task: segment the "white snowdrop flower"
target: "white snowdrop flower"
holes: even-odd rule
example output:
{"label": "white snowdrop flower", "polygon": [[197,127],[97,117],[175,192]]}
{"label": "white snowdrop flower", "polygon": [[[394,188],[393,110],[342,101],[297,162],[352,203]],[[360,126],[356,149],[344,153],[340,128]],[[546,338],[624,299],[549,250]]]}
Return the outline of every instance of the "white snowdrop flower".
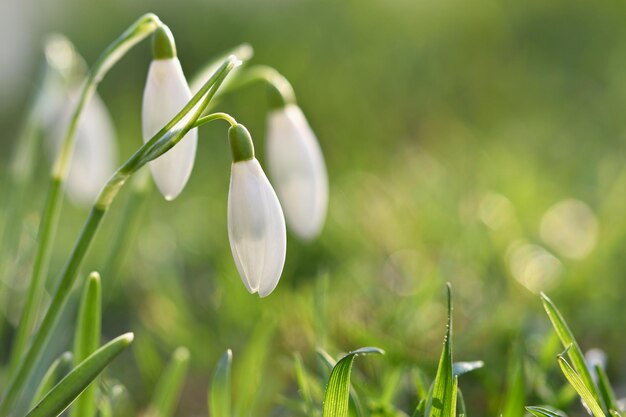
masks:
{"label": "white snowdrop flower", "polygon": [[[117,152],[115,129],[110,115],[104,103],[96,92],[87,103],[81,115],[75,133],[73,153],[65,188],[67,194],[73,202],[86,205],[93,203],[102,186],[114,171]],[[50,154],[53,158],[59,151],[67,131],[72,116],[79,99],[81,86],[84,81],[84,62],[70,41],[62,35],[55,34],[48,37],[45,50],[48,67],[42,88],[43,92],[36,105],[42,128],[47,135]]]}
{"label": "white snowdrop flower", "polygon": [[[187,103],[193,97],[190,90],[177,57],[173,39],[168,28],[161,27],[154,33],[153,54],[153,60],[150,65],[143,97],[142,116],[142,126],[144,143],[148,141],[170,121]],[[166,200],[172,200],[178,196],[186,184],[191,174],[195,158],[197,143],[197,129],[192,129],[170,150],[149,163],[154,180]]]}
{"label": "white snowdrop flower", "polygon": [[307,240],[315,238],[321,231],[325,220],[328,203],[328,176],[322,152],[317,139],[300,108],[294,103],[270,111],[267,124],[267,158],[270,174],[283,208],[288,225],[300,238]]}
{"label": "white snowdrop flower", "polygon": [[234,125],[229,131],[229,139],[233,156],[228,203],[228,231],[231,249],[237,269],[249,293],[257,293],[262,297],[269,295],[277,285],[284,265],[286,253],[286,228],[281,206],[273,189],[255,156],[250,134],[243,125]]}
{"label": "white snowdrop flower", "polygon": [[[84,109],[79,121],[75,135],[74,151],[66,183],[66,191],[71,200],[80,204],[88,205],[93,203],[103,185],[114,172],[117,152],[116,137],[112,119],[105,105],[98,95],[95,93]],[[66,122],[62,123],[64,133],[57,136],[62,138],[68,125],[74,107],[70,106],[64,118]]]}

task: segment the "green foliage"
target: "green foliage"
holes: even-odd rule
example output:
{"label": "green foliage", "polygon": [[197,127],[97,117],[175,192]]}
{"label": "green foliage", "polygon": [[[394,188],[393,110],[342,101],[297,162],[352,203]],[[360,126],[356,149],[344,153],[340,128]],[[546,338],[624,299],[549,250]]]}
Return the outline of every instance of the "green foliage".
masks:
{"label": "green foliage", "polygon": [[326,388],[323,406],[323,417],[348,417],[348,410],[350,386],[350,377],[353,363],[356,356],[360,354],[385,354],[381,349],[370,347],[365,347],[348,353],[335,364],[331,372]]}
{"label": "green foliage", "polygon": [[30,410],[26,417],[55,417],[62,413],[86,388],[102,371],[105,367],[132,343],[133,337],[132,333],[128,333],[113,340],[100,348],[80,363],[46,394],[41,401]]}
{"label": "green foliage", "polygon": [[[100,345],[101,321],[101,288],[100,277],[97,272],[92,272],[85,283],[78,315],[77,320],[76,334],[74,340],[74,364],[77,365],[98,349]],[[76,400],[71,409],[70,416],[83,417],[91,417],[95,415],[96,411],[96,384],[92,382]]]}
{"label": "green foliage", "polygon": [[208,400],[210,415],[214,417],[227,417],[231,416],[231,404],[232,400],[231,393],[231,374],[232,352],[229,348],[221,357],[216,366],[213,377],[208,396]]}
{"label": "green foliage", "polygon": [[155,389],[149,410],[148,415],[152,417],[173,417],[178,403],[185,379],[189,362],[190,355],[188,349],[184,347],[179,347],[173,353],[169,363],[162,374]]}
{"label": "green foliage", "polygon": [[448,303],[448,317],[446,334],[444,338],[443,348],[440,359],[436,377],[434,382],[433,389],[426,408],[425,417],[456,417],[457,388],[457,376],[453,375],[452,346],[452,300],[451,287],[448,283],[447,289]]}

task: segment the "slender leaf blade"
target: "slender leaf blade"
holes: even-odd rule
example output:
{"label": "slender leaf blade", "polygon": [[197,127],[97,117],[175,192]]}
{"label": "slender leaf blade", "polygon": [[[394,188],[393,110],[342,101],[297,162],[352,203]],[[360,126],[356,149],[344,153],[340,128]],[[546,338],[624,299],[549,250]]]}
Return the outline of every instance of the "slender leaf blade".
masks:
{"label": "slender leaf blade", "polygon": [[[101,322],[101,281],[98,272],[92,272],[89,276],[84,288],[80,305],[74,342],[74,364],[77,365],[98,349],[100,344]],[[90,384],[80,396],[76,400],[70,410],[70,416],[75,417],[93,417],[96,413],[96,388],[95,384]]]}
{"label": "slender leaf blade", "polygon": [[323,417],[347,417],[349,410],[350,376],[353,362],[355,357],[360,354],[384,354],[383,350],[373,347],[366,347],[351,352],[346,355],[336,363],[331,372],[326,389],[323,407]]}
{"label": "slender leaf blade", "polygon": [[516,347],[513,350],[508,367],[507,374],[506,391],[501,411],[501,415],[505,417],[523,417],[524,413],[524,405],[526,402],[526,380],[524,372],[524,361],[523,357],[520,353],[520,349]]}
{"label": "slender leaf blade", "polygon": [[209,397],[209,405],[210,415],[213,417],[231,417],[231,378],[232,352],[229,348],[221,357],[216,367],[213,377],[208,397]]}
{"label": "slender leaf blade", "polygon": [[563,417],[564,413],[557,412],[545,407],[535,406],[528,406],[526,407],[525,407],[527,411],[536,417]]}
{"label": "slender leaf blade", "polygon": [[132,343],[133,337],[133,333],[127,333],[116,338],[99,349],[78,365],[67,375],[28,413],[26,417],[55,417],[62,413],[91,382],[103,371],[106,366]]}
{"label": "slender leaf blade", "polygon": [[610,411],[612,410],[618,412],[619,408],[614,391],[611,385],[607,375],[604,369],[601,366],[597,365],[594,368],[598,377],[598,386],[600,394],[605,404],[606,404]]}
{"label": "slender leaf blade", "polygon": [[44,375],[33,397],[30,407],[34,407],[56,384],[60,380],[65,368],[68,369],[71,367],[73,357],[71,352],[66,352],[54,361]]}
{"label": "slender leaf blade", "polygon": [[456,396],[454,393],[454,383],[452,353],[452,343],[451,339],[452,333],[452,302],[451,285],[447,284],[448,308],[448,318],[446,334],[444,339],[443,348],[436,376],[433,387],[433,391],[426,408],[425,416],[430,417],[454,417],[454,409],[456,402]]}
{"label": "slender leaf blade", "polygon": [[606,417],[606,416],[602,409],[580,376],[565,359],[563,356],[559,355],[557,358],[560,368],[568,381],[574,388],[595,417]]}
{"label": "slender leaf blade", "polygon": [[583,354],[573,334],[560,312],[550,298],[545,294],[541,292],[541,297],[543,305],[552,324],[554,329],[567,352],[572,364],[573,368],[579,375],[582,381],[597,403],[602,405],[600,395],[588,368]]}
{"label": "slender leaf blade", "polygon": [[187,372],[190,357],[188,349],[184,347],[178,347],[173,353],[169,363],[160,378],[154,391],[153,397],[151,402],[149,415],[152,417],[173,417],[176,407],[178,403]]}

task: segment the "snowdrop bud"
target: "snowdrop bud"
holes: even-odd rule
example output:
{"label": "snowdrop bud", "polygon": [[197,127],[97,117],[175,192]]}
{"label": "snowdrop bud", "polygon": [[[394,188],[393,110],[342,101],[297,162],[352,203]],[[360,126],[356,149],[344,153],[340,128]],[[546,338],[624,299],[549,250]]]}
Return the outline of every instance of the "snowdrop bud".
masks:
{"label": "snowdrop bud", "polygon": [[324,159],[318,142],[301,109],[295,104],[287,104],[286,106],[272,110],[268,116],[267,129],[267,157],[269,170],[278,195],[283,208],[288,225],[300,238],[307,240],[313,239],[320,233],[325,220],[328,202],[328,179]]}
{"label": "snowdrop bud", "polygon": [[229,139],[233,156],[228,203],[228,231],[231,249],[237,269],[249,293],[257,293],[262,297],[269,295],[277,285],[284,265],[286,253],[286,228],[281,206],[271,185],[254,155],[254,151],[249,133],[243,125],[235,125],[229,131]]}
{"label": "snowdrop bud", "polygon": [[[73,202],[84,205],[92,204],[103,185],[114,171],[117,152],[115,129],[110,115],[104,103],[96,92],[85,107],[78,123],[75,135],[74,150],[66,183],[66,193]],[[58,97],[65,97],[63,104],[59,103],[56,112],[49,108],[46,117],[55,116],[47,121],[44,120],[44,124],[51,133],[51,146],[54,150],[50,155],[56,155],[60,149],[75,107],[79,97],[79,88]],[[50,96],[51,104],[54,99]]]}
{"label": "snowdrop bud", "polygon": [[74,153],[66,182],[66,191],[72,200],[81,204],[93,204],[101,188],[114,171],[117,149],[112,119],[104,104],[98,95],[94,95],[83,111],[76,131]]}
{"label": "snowdrop bud", "polygon": [[[175,44],[169,30],[164,26],[156,30],[153,39],[153,60],[150,65],[143,97],[142,116],[142,126],[144,143],[148,141],[157,133],[185,106],[192,96],[176,54]],[[155,160],[150,162],[150,167],[154,179],[160,191],[164,196],[166,200],[172,200],[178,196],[188,181],[194,163],[197,144],[197,129],[192,129],[173,148]]]}

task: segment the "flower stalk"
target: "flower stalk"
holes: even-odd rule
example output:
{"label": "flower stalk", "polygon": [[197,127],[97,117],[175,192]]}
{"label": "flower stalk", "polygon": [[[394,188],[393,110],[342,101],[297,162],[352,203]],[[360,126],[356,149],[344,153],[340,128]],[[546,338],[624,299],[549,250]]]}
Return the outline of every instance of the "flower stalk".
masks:
{"label": "flower stalk", "polygon": [[[206,108],[226,76],[240,62],[232,56],[226,59],[220,67],[178,114],[148,141],[141,146],[111,177],[103,187],[89,213],[86,222],[62,271],[47,311],[38,330],[34,335],[32,342],[24,355],[10,381],[5,396],[0,404],[0,416],[9,415],[37,364],[56,326],[78,276],[78,270],[98,230],[100,223],[118,192],[130,177],[147,163],[166,152],[178,143],[193,126]],[[111,59],[101,58],[93,76],[89,80],[99,81],[103,75],[101,68],[110,68],[113,63]],[[138,42],[131,43],[122,36],[116,43],[125,51]],[[134,29],[126,32],[144,38],[148,34],[143,30]],[[108,48],[107,51],[118,59],[122,56],[116,48]],[[55,166],[55,173],[68,173],[64,162],[61,167]],[[87,83],[84,90],[91,89]],[[152,23],[156,17],[152,15]],[[58,181],[59,189],[62,181]]]}
{"label": "flower stalk", "polygon": [[[13,375],[35,326],[43,292],[43,280],[47,274],[52,248],[52,242],[56,234],[62,202],[63,186],[70,167],[75,136],[80,117],[86,105],[95,92],[98,84],[112,67],[135,45],[151,34],[161,23],[157,16],[153,14],[145,14],[132,25],[102,53],[94,65],[83,87],[80,98],[72,116],[59,153],[55,161],[50,179],[50,185],[38,233],[38,242],[30,281],[23,311],[17,331],[9,364],[9,375]],[[14,401],[7,395],[2,403],[2,408],[7,401]]]}

